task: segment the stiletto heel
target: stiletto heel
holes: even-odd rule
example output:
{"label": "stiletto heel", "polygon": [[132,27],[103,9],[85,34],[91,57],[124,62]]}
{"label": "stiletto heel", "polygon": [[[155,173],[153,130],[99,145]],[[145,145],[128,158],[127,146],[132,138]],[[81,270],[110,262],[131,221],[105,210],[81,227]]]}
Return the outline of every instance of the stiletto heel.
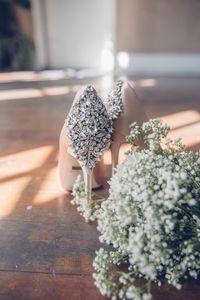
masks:
{"label": "stiletto heel", "polygon": [[92,172],[93,170],[88,169],[85,167],[83,167],[82,170],[83,170],[83,174],[85,186],[85,190],[86,196],[88,203],[90,203],[92,199]]}
{"label": "stiletto heel", "polygon": [[[112,165],[115,168],[118,161],[119,151],[122,144],[126,143],[126,137],[129,133],[129,128],[132,123],[136,122],[141,125],[142,123],[147,121],[148,119],[140,102],[137,96],[133,87],[134,85],[128,82],[124,82],[120,80],[116,84],[114,89],[108,96],[106,103],[108,112],[111,119],[113,123],[113,130],[111,148]],[[140,148],[145,148],[145,144],[142,142],[138,142],[137,146],[142,147]]]}
{"label": "stiletto heel", "polygon": [[119,152],[120,145],[115,144],[117,143],[112,143],[111,146],[111,155],[112,171],[112,176],[113,174],[115,169],[118,164],[118,160]]}
{"label": "stiletto heel", "polygon": [[[73,188],[74,182],[75,182],[77,177],[80,176],[84,179],[83,176],[83,172],[81,166],[77,160],[73,155],[71,150],[70,149],[69,145],[69,141],[67,138],[67,130],[66,125],[65,123],[60,134],[59,149],[58,171],[58,175],[60,183],[60,184],[63,190],[67,192],[71,192]],[[93,170],[92,177],[92,189],[97,189],[101,187],[105,181],[104,162],[102,158],[95,166]]]}
{"label": "stiletto heel", "polygon": [[120,148],[122,144],[126,143],[126,141],[124,137],[120,135],[118,135],[116,139],[113,136],[113,141],[112,141],[110,149],[111,149],[111,154],[112,170],[112,175],[113,175],[116,168],[119,162],[119,154]]}
{"label": "stiletto heel", "polygon": [[[76,96],[67,118],[64,127],[65,136],[67,139],[68,148],[67,152],[75,158],[82,169],[85,185],[85,189],[88,201],[90,202],[92,197],[91,196],[92,182],[93,174],[95,175],[95,179],[99,177],[95,169],[97,164],[105,150],[109,148],[111,139],[112,127],[112,123],[109,117],[104,104],[92,86],[87,86],[79,91]],[[101,167],[98,168],[101,172]]]}

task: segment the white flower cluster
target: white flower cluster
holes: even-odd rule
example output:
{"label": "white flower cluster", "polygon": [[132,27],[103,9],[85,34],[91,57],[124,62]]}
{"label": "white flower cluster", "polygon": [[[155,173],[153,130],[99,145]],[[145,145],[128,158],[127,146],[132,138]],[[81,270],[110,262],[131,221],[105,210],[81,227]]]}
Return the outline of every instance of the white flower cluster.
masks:
{"label": "white flower cluster", "polygon": [[85,191],[84,182],[81,178],[81,176],[78,176],[73,186],[73,193],[72,193],[74,197],[71,201],[71,202],[73,205],[77,205],[77,211],[84,217],[86,222],[93,221],[95,221],[97,216],[96,215],[97,212],[100,207],[100,201],[96,200],[91,202],[91,203],[88,202]]}
{"label": "white flower cluster", "polygon": [[107,251],[102,248],[96,252],[96,257],[94,261],[93,265],[96,271],[93,275],[94,280],[97,287],[101,291],[102,295],[110,297],[112,300],[123,299],[148,300],[152,299],[150,292],[150,287],[148,283],[143,285],[139,290],[134,284],[135,280],[132,275],[132,272],[122,272],[118,267],[122,263],[127,263],[127,262],[123,254],[118,251]]}
{"label": "white flower cluster", "polygon": [[[100,241],[112,244],[116,251],[112,252],[101,249],[94,260],[95,274],[95,283],[103,295],[107,295],[113,299],[124,299],[147,300],[151,299],[150,286],[151,281],[160,285],[165,279],[179,290],[181,281],[190,277],[196,278],[200,273],[200,167],[199,156],[195,153],[183,151],[183,147],[179,140],[173,142],[169,140],[163,141],[169,130],[168,126],[163,125],[160,120],[151,120],[140,127],[136,124],[132,125],[128,140],[134,143],[141,138],[148,145],[149,149],[141,150],[137,157],[131,152],[122,165],[118,166],[117,170],[110,183],[110,196],[102,204],[98,212],[98,229],[101,233]],[[133,281],[139,278],[145,279],[147,284],[139,288],[133,285]],[[119,263],[128,263],[127,271],[119,271]],[[113,257],[121,257],[118,261],[114,261]]]}
{"label": "white flower cluster", "polygon": [[[112,300],[121,299],[148,300],[153,299],[150,291],[152,282],[161,285],[164,280],[176,287],[177,289],[181,288],[181,281],[190,277],[197,278],[200,272],[200,159],[198,154],[184,151],[184,147],[179,139],[173,141],[166,138],[170,128],[159,120],[155,119],[145,123],[141,127],[135,123],[131,125],[128,141],[134,144],[141,140],[147,145],[148,150],[140,150],[135,154],[132,150],[127,156],[123,164],[119,166],[111,181],[109,198],[100,205],[101,201],[87,202],[84,190],[84,184],[79,176],[73,188],[74,198],[71,203],[78,205],[78,211],[88,221],[98,219],[98,228],[101,233],[100,240],[114,246],[115,251],[108,251],[101,248],[97,253],[94,263],[94,267],[96,271],[94,275],[95,283],[103,295],[108,295]],[[143,281],[142,285],[133,285],[138,279]]]}

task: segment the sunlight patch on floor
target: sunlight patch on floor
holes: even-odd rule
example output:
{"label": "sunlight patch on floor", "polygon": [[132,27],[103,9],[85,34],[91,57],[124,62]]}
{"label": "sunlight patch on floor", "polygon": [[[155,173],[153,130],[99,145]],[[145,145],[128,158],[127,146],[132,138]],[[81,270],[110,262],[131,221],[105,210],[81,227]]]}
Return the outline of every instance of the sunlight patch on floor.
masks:
{"label": "sunlight patch on floor", "polygon": [[169,137],[173,139],[178,138],[182,138],[183,143],[188,147],[191,147],[200,144],[200,122],[194,124],[185,126],[177,129],[170,132]]}
{"label": "sunlight patch on floor", "polygon": [[144,79],[140,80],[137,81],[137,85],[141,87],[153,87],[157,84],[157,80],[152,78],[148,79]]}
{"label": "sunlight patch on floor", "polygon": [[162,120],[170,125],[171,129],[170,134],[169,132],[169,137],[173,139],[178,138],[182,138],[183,143],[188,147],[191,147],[199,144],[200,142],[200,114],[198,111],[192,110],[187,110],[167,115],[162,117]]}
{"label": "sunlight patch on floor", "polygon": [[71,92],[73,92],[73,90],[71,87],[63,86],[53,86],[49,87],[44,87],[39,89],[35,88],[19,89],[13,89],[0,91],[0,101],[9,100],[25,99],[34,98],[40,98],[46,96],[53,96],[66,95]]}
{"label": "sunlight patch on floor", "polygon": [[21,199],[21,196],[28,183],[30,179],[30,176],[27,176],[19,178],[13,180],[4,182],[1,186],[0,206],[0,219],[4,218],[8,216],[13,212],[17,205],[19,201],[19,199],[24,202],[24,199]]}
{"label": "sunlight patch on floor", "polygon": [[37,193],[37,194],[36,198],[35,196],[32,202],[33,205],[39,205],[44,204],[51,201],[56,198],[57,198],[63,194],[63,193],[60,186],[57,174],[57,167],[55,167],[48,171],[48,172],[46,175],[45,179],[42,180],[41,185]]}
{"label": "sunlight patch on floor", "polygon": [[43,96],[42,90],[33,88],[28,88],[26,89],[13,89],[0,91],[0,101],[7,100],[21,99],[34,98],[39,98]]}
{"label": "sunlight patch on floor", "polygon": [[10,178],[11,181],[13,176],[14,177],[20,177],[20,174],[26,173],[30,172],[36,168],[39,168],[41,165],[48,157],[54,148],[52,145],[46,145],[48,146],[44,146],[19,152],[11,155],[1,157],[0,160],[0,165],[1,169],[0,176],[0,181],[5,179],[6,177]]}
{"label": "sunlight patch on floor", "polygon": [[170,124],[171,129],[174,130],[178,127],[182,127],[191,124],[191,123],[200,122],[200,114],[198,111],[192,110],[185,110],[187,111],[183,111],[175,113],[168,115],[162,117],[163,121]]}
{"label": "sunlight patch on floor", "polygon": [[15,154],[2,157],[0,161],[1,171],[0,178],[1,186],[0,209],[0,218],[5,218],[14,211],[17,206],[25,205],[24,210],[28,207],[37,204],[42,204],[45,202],[51,201],[53,197],[57,197],[61,195],[61,191],[56,180],[56,168],[55,163],[57,159],[56,151],[53,145],[49,145],[20,152]]}

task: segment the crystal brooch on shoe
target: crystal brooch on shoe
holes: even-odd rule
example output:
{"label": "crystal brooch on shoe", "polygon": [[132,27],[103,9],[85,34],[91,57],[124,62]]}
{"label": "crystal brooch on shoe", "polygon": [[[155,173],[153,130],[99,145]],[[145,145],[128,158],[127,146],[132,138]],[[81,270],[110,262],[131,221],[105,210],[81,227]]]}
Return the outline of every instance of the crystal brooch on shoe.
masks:
{"label": "crystal brooch on shoe", "polygon": [[121,89],[122,91],[123,82],[122,80],[118,80],[113,90],[108,96],[106,100],[106,106],[110,119],[113,120],[117,118],[118,118],[119,114],[123,111],[122,94]]}
{"label": "crystal brooch on shoe", "polygon": [[108,149],[111,141],[112,123],[110,119],[105,106],[102,100],[97,94],[96,90],[91,86],[87,86],[83,93],[75,103],[72,107],[71,111],[66,120],[67,136],[70,142],[70,147],[74,156],[78,160],[81,165],[86,167],[90,169],[93,169],[95,165],[105,150]]}

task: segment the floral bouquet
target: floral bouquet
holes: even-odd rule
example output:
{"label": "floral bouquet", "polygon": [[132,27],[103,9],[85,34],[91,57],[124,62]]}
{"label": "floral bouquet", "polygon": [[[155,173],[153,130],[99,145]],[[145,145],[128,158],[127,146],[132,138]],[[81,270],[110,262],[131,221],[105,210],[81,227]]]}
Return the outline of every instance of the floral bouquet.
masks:
{"label": "floral bouquet", "polygon": [[165,280],[179,290],[184,279],[198,277],[200,273],[200,162],[199,155],[192,152],[186,152],[179,139],[174,141],[167,139],[169,127],[156,119],[145,123],[141,126],[133,123],[130,129],[130,134],[126,139],[133,144],[137,144],[137,140],[143,140],[148,148],[142,150],[138,149],[130,151],[127,155],[125,160],[117,169],[110,183],[110,196],[101,203],[88,207],[81,206],[81,200],[84,200],[84,192],[79,179],[76,184],[74,190],[75,197],[74,203],[80,205],[79,209],[83,215],[92,220],[97,219],[100,233],[100,241],[113,246],[111,250],[100,249],[96,254],[94,262],[95,273],[93,274],[96,285],[102,294],[114,299],[152,300],[151,287],[152,282],[160,286]]}

